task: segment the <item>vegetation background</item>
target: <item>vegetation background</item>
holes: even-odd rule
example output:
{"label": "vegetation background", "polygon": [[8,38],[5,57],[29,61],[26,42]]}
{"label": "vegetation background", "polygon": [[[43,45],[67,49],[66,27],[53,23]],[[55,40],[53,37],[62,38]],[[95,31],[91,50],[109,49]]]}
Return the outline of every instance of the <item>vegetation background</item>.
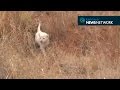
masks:
{"label": "vegetation background", "polygon": [[[120,78],[120,26],[78,26],[77,19],[79,15],[90,16],[120,16],[120,12],[116,11],[38,11],[1,11],[0,14],[0,78],[11,79],[11,78],[18,79],[41,79],[39,78],[45,79],[49,78],[50,79],[60,79],[65,78],[65,79],[69,78],[74,79],[72,78],[86,79],[93,78],[91,79],[112,78]],[[34,38],[37,28],[39,20],[43,21],[42,22],[42,30],[50,35],[50,44],[47,49],[47,57],[45,58],[43,57],[41,52],[39,48],[35,43]]]}

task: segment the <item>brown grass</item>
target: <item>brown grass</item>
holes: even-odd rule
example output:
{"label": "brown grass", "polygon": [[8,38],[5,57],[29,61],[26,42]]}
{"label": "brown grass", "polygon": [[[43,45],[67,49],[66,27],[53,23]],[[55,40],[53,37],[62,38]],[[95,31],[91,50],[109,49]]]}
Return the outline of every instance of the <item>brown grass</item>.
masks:
{"label": "brown grass", "polygon": [[[120,12],[114,11],[109,12],[107,11],[43,11],[39,12],[35,11],[28,11],[30,12],[24,11],[13,11],[15,12],[9,11],[1,11],[0,14],[0,70],[0,78],[4,78],[9,79],[9,78],[22,79],[28,79],[33,78],[37,79],[44,78],[49,78],[53,79],[57,78],[77,78],[82,79],[93,78],[91,79],[99,78],[97,79],[106,78],[120,78],[120,42],[120,26],[78,26],[77,21],[78,14],[79,15],[91,15],[89,16],[96,15],[115,15],[119,16]],[[37,30],[37,26],[40,19],[43,23],[42,26],[42,30],[50,34],[50,39],[51,43],[47,49],[47,57],[45,58],[43,57],[41,52],[37,46],[35,44],[34,40],[34,36]]]}

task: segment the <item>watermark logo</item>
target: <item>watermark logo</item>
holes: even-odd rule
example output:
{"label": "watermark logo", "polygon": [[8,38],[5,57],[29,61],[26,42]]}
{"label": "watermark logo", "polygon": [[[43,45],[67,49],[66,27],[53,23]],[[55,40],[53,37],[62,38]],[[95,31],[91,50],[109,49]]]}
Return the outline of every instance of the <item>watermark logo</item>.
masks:
{"label": "watermark logo", "polygon": [[120,25],[120,16],[78,16],[78,25]]}
{"label": "watermark logo", "polygon": [[81,17],[80,16],[80,21],[81,23],[85,23],[85,18]]}

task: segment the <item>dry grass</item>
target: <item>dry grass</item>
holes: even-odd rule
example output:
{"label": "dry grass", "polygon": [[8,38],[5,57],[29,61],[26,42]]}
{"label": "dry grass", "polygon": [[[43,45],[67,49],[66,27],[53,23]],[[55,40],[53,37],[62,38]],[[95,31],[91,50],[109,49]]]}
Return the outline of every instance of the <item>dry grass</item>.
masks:
{"label": "dry grass", "polygon": [[[77,16],[80,15],[115,15],[119,16],[120,12],[116,11],[106,12],[108,11],[102,12],[104,11],[85,11],[87,12],[79,11],[73,11],[75,12],[69,11],[45,11],[37,12],[33,11],[25,12],[21,11],[13,12],[4,11],[0,13],[0,68],[0,78],[4,78],[9,79],[9,78],[18,79],[28,79],[33,78],[37,79],[44,78],[56,79],[63,78],[80,78],[78,79],[97,78],[99,79],[104,78],[120,78],[120,42],[120,26],[78,26],[77,21]],[[34,38],[35,32],[37,31],[37,27],[39,19],[43,22],[42,29],[46,32],[50,34],[50,38],[51,42],[48,48],[47,49],[47,56],[45,59],[42,55],[41,52],[37,46],[35,45]]]}

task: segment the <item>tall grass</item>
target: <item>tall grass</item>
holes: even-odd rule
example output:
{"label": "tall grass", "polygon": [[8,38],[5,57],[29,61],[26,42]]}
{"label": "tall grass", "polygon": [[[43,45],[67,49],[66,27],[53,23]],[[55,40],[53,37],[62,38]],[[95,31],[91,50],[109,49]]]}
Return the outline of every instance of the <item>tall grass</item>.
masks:
{"label": "tall grass", "polygon": [[[80,79],[89,78],[120,78],[120,50],[120,27],[118,26],[78,26],[77,21],[78,14],[79,15],[88,15],[92,16],[97,15],[101,16],[102,15],[108,15],[112,16],[115,15],[119,16],[120,12],[114,11],[84,11],[86,12],[80,11],[40,11],[42,12],[34,11],[1,11],[0,14],[0,70],[0,78],[7,78],[5,79],[14,78],[82,78]],[[42,30],[45,32],[49,33],[50,37],[50,44],[47,49],[47,57],[45,58],[43,57],[41,52],[39,48],[37,46],[34,41],[34,36],[37,30],[37,28],[39,20],[43,21],[42,22]]]}

